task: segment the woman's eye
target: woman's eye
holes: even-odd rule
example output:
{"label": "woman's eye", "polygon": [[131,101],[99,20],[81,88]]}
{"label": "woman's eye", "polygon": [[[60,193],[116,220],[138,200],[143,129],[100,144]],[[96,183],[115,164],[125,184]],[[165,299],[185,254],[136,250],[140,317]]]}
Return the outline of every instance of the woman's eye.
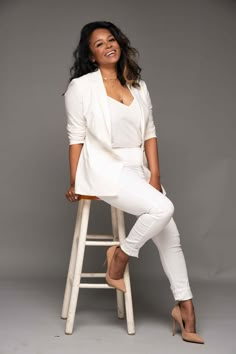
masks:
{"label": "woman's eye", "polygon": [[[111,38],[111,39],[108,40],[110,41],[115,41],[115,38]],[[98,47],[103,44],[101,43],[100,43],[96,46]]]}

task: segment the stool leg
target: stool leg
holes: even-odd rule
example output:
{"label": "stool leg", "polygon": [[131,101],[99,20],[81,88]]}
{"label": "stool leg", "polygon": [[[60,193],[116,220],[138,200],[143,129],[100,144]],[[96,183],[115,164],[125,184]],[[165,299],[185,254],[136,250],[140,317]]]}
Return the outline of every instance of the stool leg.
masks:
{"label": "stool leg", "polygon": [[84,255],[87,232],[89,219],[91,200],[83,200],[83,207],[81,220],[80,235],[78,240],[77,253],[72,287],[71,296],[69,305],[67,321],[66,322],[66,327],[65,334],[72,334],[73,329],[76,310],[80,284]]}
{"label": "stool leg", "polygon": [[[127,323],[127,328],[128,334],[135,334],[135,330],[134,319],[133,310],[132,297],[130,279],[129,266],[128,262],[124,273],[124,279],[126,287],[126,293],[124,293],[125,300],[125,304]],[[117,210],[118,229],[119,235],[119,239],[121,243],[124,240],[126,236],[125,227],[124,212],[122,210],[118,209]]]}
{"label": "stool leg", "polygon": [[83,200],[79,200],[78,204],[75,227],[71,252],[67,277],[64,295],[62,310],[61,317],[62,319],[66,319],[68,314],[69,303],[71,295],[72,283],[73,276],[75,267],[76,256],[77,252],[77,245],[79,237],[80,232],[81,220],[82,216]]}
{"label": "stool leg", "polygon": [[117,213],[117,209],[113,206],[111,204],[111,213],[112,229],[113,235],[114,237],[114,241],[118,241],[119,240],[118,227]]}
{"label": "stool leg", "polygon": [[[125,315],[124,300],[124,296],[122,292],[118,290],[116,290],[117,304],[117,315],[119,319],[124,319]],[[115,207],[111,206],[111,211],[112,229],[115,242],[119,240],[118,228],[117,211],[117,210]]]}

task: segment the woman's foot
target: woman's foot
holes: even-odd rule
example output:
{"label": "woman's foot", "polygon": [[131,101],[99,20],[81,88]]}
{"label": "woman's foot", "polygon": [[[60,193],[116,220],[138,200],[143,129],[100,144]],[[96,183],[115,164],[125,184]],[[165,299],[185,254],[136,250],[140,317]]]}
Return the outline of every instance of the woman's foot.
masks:
{"label": "woman's foot", "polygon": [[194,306],[191,298],[190,300],[180,301],[179,302],[180,308],[183,321],[184,321],[184,325],[186,332],[189,332],[196,333],[196,322],[195,317]]}
{"label": "woman's foot", "polygon": [[171,314],[173,321],[172,330],[172,334],[175,335],[176,329],[176,323],[177,321],[181,329],[181,334],[184,341],[196,343],[203,344],[205,343],[204,339],[197,334],[195,330],[195,318],[193,305],[191,300],[188,300],[184,301],[179,301],[179,303],[175,305],[171,312]]}
{"label": "woman's foot", "polygon": [[123,278],[124,271],[126,266],[129,259],[129,255],[128,255],[118,246],[116,249],[116,250],[112,259],[109,271],[109,276],[113,279],[118,279]]}

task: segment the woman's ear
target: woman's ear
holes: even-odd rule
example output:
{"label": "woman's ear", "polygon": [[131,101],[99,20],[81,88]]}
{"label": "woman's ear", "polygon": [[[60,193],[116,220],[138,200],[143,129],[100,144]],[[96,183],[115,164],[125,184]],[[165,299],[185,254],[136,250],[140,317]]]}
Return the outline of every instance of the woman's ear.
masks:
{"label": "woman's ear", "polygon": [[95,63],[95,59],[93,55],[89,54],[89,60],[94,63]]}

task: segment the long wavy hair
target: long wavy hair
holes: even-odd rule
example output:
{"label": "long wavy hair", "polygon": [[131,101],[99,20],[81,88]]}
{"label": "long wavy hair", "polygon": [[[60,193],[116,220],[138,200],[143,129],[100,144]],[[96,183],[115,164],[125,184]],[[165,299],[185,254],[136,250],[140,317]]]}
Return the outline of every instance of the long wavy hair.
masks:
{"label": "long wavy hair", "polygon": [[121,49],[121,54],[118,62],[117,63],[117,77],[122,85],[123,86],[127,83],[135,87],[140,87],[138,80],[142,79],[141,78],[141,67],[137,63],[137,57],[139,57],[139,53],[138,50],[131,46],[130,41],[127,37],[117,26],[110,22],[104,21],[97,21],[86,24],[81,30],[79,42],[73,53],[74,63],[70,70],[70,76],[68,84],[72,79],[77,78],[91,72],[97,71],[98,67],[98,63],[90,61],[90,54],[92,54],[90,50],[89,43],[90,37],[92,33],[95,29],[102,28],[108,29],[117,41]]}

